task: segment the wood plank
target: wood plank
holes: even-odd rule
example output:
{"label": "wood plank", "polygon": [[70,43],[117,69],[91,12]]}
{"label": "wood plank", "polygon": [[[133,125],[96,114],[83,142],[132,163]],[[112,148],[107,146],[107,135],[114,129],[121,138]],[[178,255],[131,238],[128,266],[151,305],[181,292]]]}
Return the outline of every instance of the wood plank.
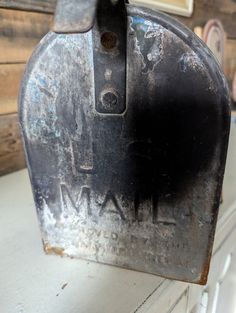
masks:
{"label": "wood plank", "polygon": [[45,14],[3,9],[0,9],[0,63],[25,63],[28,59],[36,45],[45,34],[49,31],[52,20],[52,15]]}
{"label": "wood plank", "polygon": [[[56,4],[56,0],[0,0],[0,7],[5,8],[34,11],[39,12],[54,13]],[[203,5],[217,6],[219,11],[223,12],[224,13],[231,13],[236,12],[236,3],[232,0],[195,0],[195,3],[199,3]],[[172,4],[182,4],[182,1],[178,0],[166,0],[162,2],[164,2]]]}
{"label": "wood plank", "polygon": [[[175,16],[179,21],[183,23],[191,29],[193,30],[195,26],[200,26],[204,27],[208,20],[217,18],[221,21],[224,27],[226,34],[228,38],[236,38],[236,13],[230,12],[232,13],[221,12],[220,9],[219,5],[216,5],[215,1],[219,1],[217,0],[210,0],[212,1],[204,0],[195,0],[194,5],[194,11],[192,17],[190,18]],[[232,0],[223,0],[227,2]]]}
{"label": "wood plank", "polygon": [[41,12],[53,13],[55,9],[56,4],[56,0],[0,0],[0,7],[13,9],[26,10],[32,11]]}
{"label": "wood plank", "polygon": [[[215,0],[215,6],[217,6],[218,10],[223,13],[235,14],[236,12],[236,2],[233,0]],[[236,16],[235,17],[236,19]]]}
{"label": "wood plank", "polygon": [[[234,15],[236,12],[236,4],[235,0],[195,0],[195,6],[198,6],[196,7],[204,9],[209,8],[207,9],[211,8],[214,12],[218,12],[217,15],[218,15],[221,13],[225,13],[230,15]],[[215,17],[218,18],[218,16]]]}
{"label": "wood plank", "polygon": [[17,112],[17,101],[20,83],[24,71],[25,65],[26,64],[0,64],[0,96],[1,94],[0,101],[0,115],[6,114],[13,113]]}
{"label": "wood plank", "polygon": [[17,114],[10,114],[8,115],[4,115],[0,116],[0,175],[2,175],[21,169],[25,167],[25,162],[23,148],[20,133]]}

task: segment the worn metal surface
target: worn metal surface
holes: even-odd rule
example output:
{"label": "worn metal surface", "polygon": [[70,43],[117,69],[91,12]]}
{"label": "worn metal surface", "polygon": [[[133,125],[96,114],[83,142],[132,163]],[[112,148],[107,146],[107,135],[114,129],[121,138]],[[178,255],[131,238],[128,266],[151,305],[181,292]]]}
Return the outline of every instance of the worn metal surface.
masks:
{"label": "worn metal surface", "polygon": [[54,22],[53,29],[56,32],[62,33],[83,32],[88,31],[93,25],[98,0],[57,0],[57,4],[55,12]]}
{"label": "worn metal surface", "polygon": [[[95,84],[100,68],[107,82],[116,82],[116,73],[104,65],[96,65],[94,42],[102,44],[101,33],[95,28],[82,34],[56,34],[51,32],[43,39],[30,60],[22,84],[20,96],[20,118],[32,186],[46,251],[92,260],[156,274],[170,278],[204,284],[206,280],[213,241],[226,156],[229,130],[229,102],[226,82],[216,62],[206,46],[191,32],[179,23],[163,14],[127,5],[126,101],[124,111],[105,112],[98,109]],[[114,92],[104,99],[115,106]],[[115,50],[111,49],[105,53],[109,59]],[[117,54],[121,53],[119,41],[115,48]]]}

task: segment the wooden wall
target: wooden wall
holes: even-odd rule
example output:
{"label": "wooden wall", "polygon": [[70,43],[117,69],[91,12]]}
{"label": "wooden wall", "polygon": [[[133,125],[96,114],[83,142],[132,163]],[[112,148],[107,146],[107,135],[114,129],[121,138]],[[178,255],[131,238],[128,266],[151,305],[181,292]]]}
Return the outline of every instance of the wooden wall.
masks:
{"label": "wooden wall", "polygon": [[[24,71],[25,65],[31,54],[33,49],[44,35],[48,32],[52,18],[51,14],[11,9],[0,8],[0,175],[8,173],[25,167],[24,157],[18,124],[17,111],[17,97],[21,78]],[[16,3],[27,4],[29,1],[0,1],[0,5],[4,6],[6,2],[6,6]]]}
{"label": "wooden wall", "polygon": [[[52,14],[54,11],[56,0],[0,0],[0,176],[25,167],[24,157],[18,124],[17,113],[17,97],[20,81],[27,61],[35,46],[48,31],[52,20]],[[230,83],[236,68],[236,2],[233,0],[195,0],[194,15],[190,18],[175,16],[193,30],[195,26],[204,26],[208,19],[213,18],[217,18],[221,20],[226,32],[226,47],[225,72]]]}
{"label": "wooden wall", "polygon": [[236,70],[236,0],[194,0],[194,11],[192,17],[188,18],[176,16],[179,20],[193,30],[197,26],[203,27],[209,19],[214,19],[216,18],[220,20],[224,28],[226,35],[225,50],[225,54],[224,71],[231,88],[233,76]]}

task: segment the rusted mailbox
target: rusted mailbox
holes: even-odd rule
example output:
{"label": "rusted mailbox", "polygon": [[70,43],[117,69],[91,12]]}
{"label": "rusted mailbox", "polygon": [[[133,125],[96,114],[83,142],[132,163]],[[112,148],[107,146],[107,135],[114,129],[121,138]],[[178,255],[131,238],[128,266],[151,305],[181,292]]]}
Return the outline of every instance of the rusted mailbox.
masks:
{"label": "rusted mailbox", "polygon": [[217,63],[205,44],[189,30],[175,20],[161,13],[125,4],[121,1],[72,1],[62,0],[58,3],[54,29],[40,42],[29,62],[22,83],[20,95],[20,118],[28,167],[45,249],[47,251],[114,265],[155,274],[170,278],[202,284],[206,283],[216,223],[228,142],[230,114],[228,92],[225,79]]}

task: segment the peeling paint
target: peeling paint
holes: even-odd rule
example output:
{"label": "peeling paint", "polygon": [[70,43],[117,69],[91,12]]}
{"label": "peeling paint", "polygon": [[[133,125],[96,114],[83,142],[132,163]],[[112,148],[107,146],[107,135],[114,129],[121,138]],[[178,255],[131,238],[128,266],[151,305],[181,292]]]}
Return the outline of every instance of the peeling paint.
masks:
{"label": "peeling paint", "polygon": [[[142,69],[144,73],[147,73],[153,71],[155,67],[158,63],[162,61],[163,55],[164,54],[163,43],[164,37],[168,31],[161,26],[150,21],[148,21],[140,17],[130,17],[130,25],[131,33],[135,32],[137,37],[134,37],[134,52],[142,57],[143,68]],[[145,46],[144,44],[145,41]]]}

